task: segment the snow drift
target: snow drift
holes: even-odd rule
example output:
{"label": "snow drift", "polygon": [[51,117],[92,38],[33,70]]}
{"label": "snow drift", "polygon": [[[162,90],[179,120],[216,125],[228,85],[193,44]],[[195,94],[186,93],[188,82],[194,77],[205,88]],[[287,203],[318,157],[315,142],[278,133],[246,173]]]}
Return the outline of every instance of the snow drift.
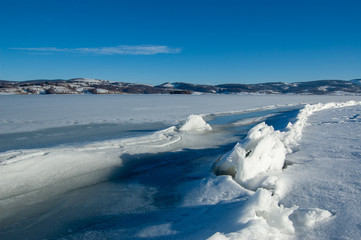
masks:
{"label": "snow drift", "polygon": [[282,239],[295,232],[294,224],[300,227],[311,227],[317,223],[326,219],[333,214],[325,210],[314,208],[310,209],[296,210],[299,207],[295,206],[287,208],[279,204],[279,200],[286,194],[288,187],[281,175],[282,169],[285,163],[286,155],[292,152],[297,145],[302,136],[302,132],[307,123],[307,118],[315,112],[332,108],[338,108],[357,105],[361,105],[361,102],[349,101],[342,103],[334,103],[307,105],[300,111],[294,124],[289,123],[287,127],[287,132],[275,131],[271,126],[261,123],[252,128],[245,139],[239,143],[229,152],[222,157],[215,165],[215,172],[218,174],[225,174],[232,175],[235,181],[246,188],[257,192],[249,199],[241,214],[240,223],[244,224],[239,231],[227,234],[217,233],[210,238],[211,240],[226,239],[267,239],[271,238]]}

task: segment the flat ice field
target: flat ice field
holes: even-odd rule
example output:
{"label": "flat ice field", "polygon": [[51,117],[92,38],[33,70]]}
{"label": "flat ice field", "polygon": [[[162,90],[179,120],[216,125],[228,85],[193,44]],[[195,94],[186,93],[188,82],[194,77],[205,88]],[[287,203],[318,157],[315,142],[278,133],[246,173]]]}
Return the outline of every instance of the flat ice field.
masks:
{"label": "flat ice field", "polygon": [[213,240],[240,239],[361,239],[361,179],[361,96],[263,96],[217,95],[182,96],[172,95],[95,95],[52,96],[0,96],[0,239],[209,239]]}

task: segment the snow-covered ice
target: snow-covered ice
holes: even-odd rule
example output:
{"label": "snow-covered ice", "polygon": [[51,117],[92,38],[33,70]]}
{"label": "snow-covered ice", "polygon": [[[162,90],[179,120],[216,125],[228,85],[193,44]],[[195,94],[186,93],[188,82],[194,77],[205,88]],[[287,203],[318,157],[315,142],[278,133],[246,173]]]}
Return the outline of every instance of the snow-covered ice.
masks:
{"label": "snow-covered ice", "polygon": [[[256,239],[275,238],[279,239],[286,237],[282,234],[295,234],[295,228],[302,229],[303,226],[310,227],[332,216],[329,211],[316,208],[305,209],[297,211],[298,206],[294,206],[290,208],[286,208],[277,202],[285,197],[289,187],[285,189],[283,184],[278,182],[285,182],[280,173],[285,163],[286,153],[292,153],[295,147],[301,139],[303,130],[307,123],[308,118],[314,113],[322,110],[343,108],[352,106],[357,107],[361,107],[361,102],[349,101],[342,103],[332,103],[307,105],[302,109],[298,115],[297,120],[294,124],[290,123],[285,132],[275,131],[272,127],[268,126],[264,123],[259,124],[250,130],[247,136],[241,143],[237,143],[233,150],[226,154],[216,165],[216,171],[222,174],[229,174],[233,175],[235,180],[241,185],[257,192],[248,200],[248,204],[241,216],[241,222],[250,226],[240,228],[240,230],[226,235],[219,233],[215,234],[211,239],[250,239],[254,235]],[[263,232],[260,230],[269,228],[269,230]],[[293,216],[293,223],[290,218],[293,213]],[[296,234],[301,235],[301,230]]]}
{"label": "snow-covered ice", "polygon": [[[311,116],[308,121],[308,125],[305,129],[299,146],[299,150],[293,154],[289,155],[288,159],[294,163],[285,173],[292,179],[292,189],[281,202],[286,205],[291,203],[300,206],[300,212],[296,215],[294,220],[298,222],[306,217],[310,220],[304,221],[305,225],[298,225],[299,229],[298,234],[298,239],[359,239],[361,235],[361,227],[360,229],[361,216],[360,211],[361,207],[361,203],[359,199],[361,195],[361,182],[360,178],[361,174],[361,150],[360,146],[361,118],[361,105],[341,108],[333,108],[319,112]],[[323,224],[318,225],[314,228],[306,228],[321,219],[330,215],[329,213],[321,212],[312,208],[317,208],[327,210],[333,215],[330,220]],[[314,213],[318,213],[316,218]]]}
{"label": "snow-covered ice", "polygon": [[[360,195],[359,166],[361,152],[359,148],[360,116],[360,97],[354,96],[215,96],[183,96],[0,96],[1,144],[5,146],[0,154],[0,239],[70,239],[293,239],[356,239],[361,236],[358,226],[361,218],[357,211],[361,206],[357,200]],[[31,144],[26,143],[38,137],[44,139]]]}
{"label": "snow-covered ice", "polygon": [[20,95],[16,96],[0,96],[0,134],[19,132],[32,131],[41,129],[68,126],[76,126],[88,124],[137,123],[161,122],[171,125],[175,125],[182,121],[192,114],[208,114],[234,112],[238,112],[251,109],[261,109],[290,104],[327,102],[344,101],[355,98],[344,96],[276,96],[268,96],[210,95],[189,95],[191,96],[176,95],[70,95],[66,96],[50,95]]}

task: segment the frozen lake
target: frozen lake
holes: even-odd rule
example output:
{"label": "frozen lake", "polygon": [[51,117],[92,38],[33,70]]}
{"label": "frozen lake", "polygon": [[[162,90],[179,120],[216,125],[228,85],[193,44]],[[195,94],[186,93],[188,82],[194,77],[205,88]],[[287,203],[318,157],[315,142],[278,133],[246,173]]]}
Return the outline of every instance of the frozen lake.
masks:
{"label": "frozen lake", "polygon": [[[236,143],[245,138],[250,129],[262,122],[282,132],[286,130],[288,123],[295,123],[302,108],[308,103],[344,102],[351,99],[360,101],[361,97],[325,96],[262,96],[214,95],[188,96],[143,95],[87,96],[0,96],[0,175],[0,239],[207,239],[217,232],[229,232],[235,229],[234,215],[239,213],[233,210],[245,205],[253,193],[239,185],[229,177],[215,175],[213,169],[215,162],[232,149]],[[190,114],[200,114],[213,130],[181,131]],[[221,224],[220,218],[230,219]]]}

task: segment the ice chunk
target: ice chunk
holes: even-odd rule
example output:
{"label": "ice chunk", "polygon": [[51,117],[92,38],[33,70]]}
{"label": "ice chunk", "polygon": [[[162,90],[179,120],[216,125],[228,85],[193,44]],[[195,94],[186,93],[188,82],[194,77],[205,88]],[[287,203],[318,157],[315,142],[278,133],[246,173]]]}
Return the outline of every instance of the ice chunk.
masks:
{"label": "ice chunk", "polygon": [[233,173],[236,181],[243,186],[247,185],[248,181],[260,175],[271,171],[282,170],[284,163],[286,152],[285,147],[281,140],[281,132],[273,130],[273,127],[266,125],[264,122],[259,124],[250,130],[246,138],[242,142],[237,144],[234,149],[224,156],[216,165],[217,171],[228,173]]}
{"label": "ice chunk", "polygon": [[286,208],[282,205],[278,205],[278,201],[273,197],[271,191],[260,188],[249,200],[244,210],[240,222],[246,223],[254,219],[262,218],[265,219],[268,225],[277,229],[282,233],[289,234],[294,233],[294,229],[293,224],[289,217],[297,207]]}
{"label": "ice chunk", "polygon": [[182,131],[186,132],[191,131],[208,131],[212,130],[211,126],[205,122],[201,116],[199,115],[190,115],[187,119],[183,126],[180,127],[179,130]]}

